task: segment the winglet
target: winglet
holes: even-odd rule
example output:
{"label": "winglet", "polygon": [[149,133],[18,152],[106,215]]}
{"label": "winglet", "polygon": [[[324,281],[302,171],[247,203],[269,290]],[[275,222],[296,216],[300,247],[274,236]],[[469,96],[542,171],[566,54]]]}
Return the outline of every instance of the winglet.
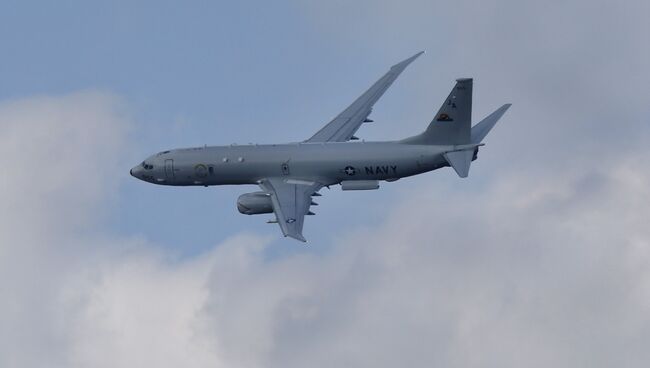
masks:
{"label": "winglet", "polygon": [[420,51],[414,55],[394,65],[389,69],[394,70],[398,70],[398,68],[400,73],[403,69],[404,69],[417,58],[424,53],[424,51]]}
{"label": "winglet", "polygon": [[286,234],[285,237],[290,237],[294,239],[298,240],[302,242],[307,242],[307,241],[302,234]]}

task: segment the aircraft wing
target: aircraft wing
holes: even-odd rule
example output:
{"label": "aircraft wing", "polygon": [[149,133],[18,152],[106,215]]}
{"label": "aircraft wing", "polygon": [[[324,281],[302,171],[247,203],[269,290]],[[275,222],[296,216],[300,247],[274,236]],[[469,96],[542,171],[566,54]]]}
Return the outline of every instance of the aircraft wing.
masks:
{"label": "aircraft wing", "polygon": [[317,182],[280,178],[269,178],[261,181],[259,185],[263,190],[271,196],[274,211],[278,223],[284,235],[305,242],[306,240],[302,234],[305,215],[310,214],[309,208],[313,203],[311,197],[324,186]]}
{"label": "aircraft wing", "polygon": [[370,87],[365,93],[355,100],[352,104],[305,142],[344,142],[351,139],[362,123],[369,122],[367,118],[371,112],[373,106],[401,73],[409,64],[424,52],[419,52],[413,56],[391,67],[389,71]]}

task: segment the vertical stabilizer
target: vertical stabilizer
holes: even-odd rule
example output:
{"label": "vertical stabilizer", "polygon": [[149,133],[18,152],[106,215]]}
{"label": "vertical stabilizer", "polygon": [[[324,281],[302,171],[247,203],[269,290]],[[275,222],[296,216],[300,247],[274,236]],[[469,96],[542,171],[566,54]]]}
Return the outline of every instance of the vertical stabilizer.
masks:
{"label": "vertical stabilizer", "polygon": [[473,80],[470,78],[457,79],[457,82],[431,122],[424,133],[414,137],[406,139],[404,143],[420,144],[443,145],[451,145],[466,144],[470,143],[472,99],[472,92]]}
{"label": "vertical stabilizer", "polygon": [[410,137],[400,141],[405,144],[428,145],[447,146],[448,151],[443,153],[444,158],[460,177],[464,178],[468,176],[471,162],[477,158],[479,146],[483,146],[482,141],[489,132],[508,109],[511,104],[505,104],[473,127],[471,125],[473,80],[469,78],[456,79],[456,84],[425,131],[417,136]]}

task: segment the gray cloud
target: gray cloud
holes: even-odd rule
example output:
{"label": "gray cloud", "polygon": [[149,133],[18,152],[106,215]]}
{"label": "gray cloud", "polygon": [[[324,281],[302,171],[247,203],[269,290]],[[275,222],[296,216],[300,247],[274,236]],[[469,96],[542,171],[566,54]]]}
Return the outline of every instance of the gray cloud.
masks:
{"label": "gray cloud", "polygon": [[[549,173],[545,167],[507,174],[470,191],[441,182],[405,197],[403,205],[390,211],[383,225],[341,237],[325,255],[296,255],[269,260],[264,255],[267,239],[246,235],[236,237],[195,258],[178,259],[141,239],[126,239],[92,230],[98,211],[117,190],[115,148],[125,146],[127,121],[116,111],[115,100],[109,96],[93,93],[6,103],[0,109],[4,137],[12,137],[4,145],[4,157],[18,157],[25,162],[48,162],[51,175],[91,167],[101,158],[108,169],[90,182],[99,188],[85,188],[76,175],[58,175],[56,186],[32,182],[26,191],[19,180],[5,180],[1,200],[39,213],[2,210],[2,279],[0,363],[4,366],[216,366],[380,366],[435,364],[454,366],[608,366],[615,364],[640,367],[649,357],[646,348],[650,332],[650,256],[647,227],[650,175],[637,167],[635,156],[647,154],[647,149],[618,157],[617,167],[597,169],[586,167]],[[30,177],[29,165],[4,159],[13,179]],[[65,155],[51,161],[52,151],[65,143]],[[26,150],[20,145],[10,143],[31,141],[33,147]],[[62,199],[75,204],[68,213]],[[50,129],[48,134],[31,134],[42,128]]]}
{"label": "gray cloud", "polygon": [[395,86],[401,93],[387,96],[392,100],[377,107],[376,116],[386,122],[364,132],[382,138],[403,136],[406,129],[416,133],[428,122],[453,83],[453,79],[460,76],[475,76],[475,119],[480,119],[505,101],[515,103],[498,135],[490,136],[490,142],[499,142],[497,149],[503,158],[515,147],[518,155],[508,158],[519,166],[543,156],[558,160],[579,149],[581,155],[592,154],[605,143],[628,144],[648,135],[647,123],[649,113],[647,97],[650,93],[650,49],[646,47],[650,26],[645,20],[650,11],[650,5],[644,1],[617,2],[612,0],[584,1],[579,0],[536,3],[512,0],[484,1],[463,0],[452,2],[415,1],[356,1],[353,5],[343,1],[301,2],[303,11],[321,32],[347,48],[357,50],[348,54],[372,60],[374,66],[380,57],[387,64],[421,49],[427,49],[427,54],[418,60]]}
{"label": "gray cloud", "polygon": [[[648,231],[642,223],[650,214],[641,204],[650,199],[647,173],[638,173],[629,161],[613,172],[562,173],[563,178],[550,180],[542,173],[503,178],[478,193],[460,194],[452,188],[434,186],[431,191],[416,194],[390,216],[380,229],[368,229],[341,240],[326,258],[298,257],[271,264],[262,264],[258,255],[245,263],[251,266],[234,273],[247,276],[234,283],[220,283],[221,270],[217,267],[212,274],[208,310],[215,331],[239,330],[227,337],[226,352],[238,359],[250,359],[249,349],[261,348],[265,353],[260,360],[247,366],[295,366],[370,365],[381,366],[432,364],[459,366],[573,366],[579,364],[607,367],[615,361],[627,366],[639,366],[649,357],[644,345],[650,334],[647,299],[650,285]],[[254,330],[246,334],[240,329],[252,317]]]}

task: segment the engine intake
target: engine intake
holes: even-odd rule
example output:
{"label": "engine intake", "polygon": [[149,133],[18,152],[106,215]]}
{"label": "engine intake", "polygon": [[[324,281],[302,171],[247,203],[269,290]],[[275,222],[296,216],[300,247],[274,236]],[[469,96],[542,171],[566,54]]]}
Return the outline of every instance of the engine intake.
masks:
{"label": "engine intake", "polygon": [[243,214],[251,215],[256,214],[261,214],[272,213],[273,211],[272,201],[271,200],[270,195],[264,192],[255,192],[251,193],[247,193],[240,196],[237,201],[237,207],[239,212]]}

